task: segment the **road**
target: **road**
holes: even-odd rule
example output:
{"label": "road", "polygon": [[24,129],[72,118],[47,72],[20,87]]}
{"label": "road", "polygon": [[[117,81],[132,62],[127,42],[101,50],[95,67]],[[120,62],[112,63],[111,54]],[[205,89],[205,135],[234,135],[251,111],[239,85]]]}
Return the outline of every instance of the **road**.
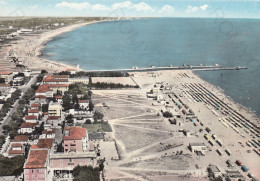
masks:
{"label": "road", "polygon": [[16,101],[11,109],[7,114],[7,115],[0,126],[0,135],[4,134],[3,133],[3,127],[4,125],[8,125],[11,120],[11,117],[14,112],[16,112],[17,108],[19,105],[18,103],[21,98],[22,98],[24,94],[31,86],[31,85],[35,83],[38,75],[34,75],[28,83],[28,84],[21,86],[19,88],[22,92],[20,98],[17,100]]}

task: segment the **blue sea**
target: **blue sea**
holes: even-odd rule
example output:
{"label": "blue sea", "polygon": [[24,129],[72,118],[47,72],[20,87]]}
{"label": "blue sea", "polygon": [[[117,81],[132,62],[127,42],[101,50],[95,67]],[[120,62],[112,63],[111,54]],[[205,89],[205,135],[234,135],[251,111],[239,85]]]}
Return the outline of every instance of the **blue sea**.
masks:
{"label": "blue sea", "polygon": [[260,30],[260,19],[243,19],[199,18],[160,18],[156,19],[147,19],[129,20],[111,21],[88,25],[58,36],[47,43],[46,47],[43,51],[43,56],[50,59],[72,64],[80,64],[81,68],[88,70],[97,70],[138,67],[148,67],[152,65],[158,66],[179,65],[187,64],[192,65],[202,64],[207,65],[219,64],[225,66],[247,66],[248,70],[218,71],[201,71],[195,72],[203,79],[223,89],[227,95],[237,102],[245,106],[260,116]]}

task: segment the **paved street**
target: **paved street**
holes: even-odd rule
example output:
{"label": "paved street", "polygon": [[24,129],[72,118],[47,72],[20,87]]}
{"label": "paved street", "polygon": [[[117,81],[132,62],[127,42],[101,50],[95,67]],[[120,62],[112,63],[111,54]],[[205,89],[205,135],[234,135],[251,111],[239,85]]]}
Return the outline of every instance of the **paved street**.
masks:
{"label": "paved street", "polygon": [[19,105],[18,103],[19,101],[23,96],[24,94],[31,86],[33,84],[36,82],[37,75],[34,75],[31,79],[28,84],[20,87],[19,88],[22,92],[20,98],[20,99],[19,98],[14,104],[12,109],[11,107],[11,109],[8,113],[4,120],[3,121],[1,126],[0,124],[0,135],[4,134],[3,133],[3,128],[1,128],[5,125],[8,125],[11,120],[11,117],[14,112],[16,112],[17,108]]}

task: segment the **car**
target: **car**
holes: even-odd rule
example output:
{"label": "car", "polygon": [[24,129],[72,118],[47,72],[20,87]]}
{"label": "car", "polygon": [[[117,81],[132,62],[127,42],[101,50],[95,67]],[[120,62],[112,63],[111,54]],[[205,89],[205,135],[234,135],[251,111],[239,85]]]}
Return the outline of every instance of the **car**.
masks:
{"label": "car", "polygon": [[236,160],[236,164],[239,166],[242,166],[242,162],[238,160]]}

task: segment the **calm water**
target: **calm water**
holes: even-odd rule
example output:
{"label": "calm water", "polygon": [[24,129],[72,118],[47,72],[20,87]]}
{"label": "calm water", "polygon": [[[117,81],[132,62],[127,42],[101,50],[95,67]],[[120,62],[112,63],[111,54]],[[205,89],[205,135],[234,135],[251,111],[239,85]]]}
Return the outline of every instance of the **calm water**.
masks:
{"label": "calm water", "polygon": [[247,66],[249,70],[231,71],[218,71],[196,72],[204,79],[222,88],[226,94],[238,102],[256,112],[259,117],[260,113],[260,70],[260,20],[244,19],[202,19],[167,18],[163,19],[135,20],[124,21],[106,22],[89,25],[61,35],[55,38],[47,44],[43,53],[45,57],[55,60],[73,64],[80,64],[82,68],[89,70],[97,70],[123,68],[130,68],[134,66],[143,67],[147,67],[151,65],[159,66],[178,65],[186,64],[195,65],[201,64],[210,65],[217,63],[226,66]]}

